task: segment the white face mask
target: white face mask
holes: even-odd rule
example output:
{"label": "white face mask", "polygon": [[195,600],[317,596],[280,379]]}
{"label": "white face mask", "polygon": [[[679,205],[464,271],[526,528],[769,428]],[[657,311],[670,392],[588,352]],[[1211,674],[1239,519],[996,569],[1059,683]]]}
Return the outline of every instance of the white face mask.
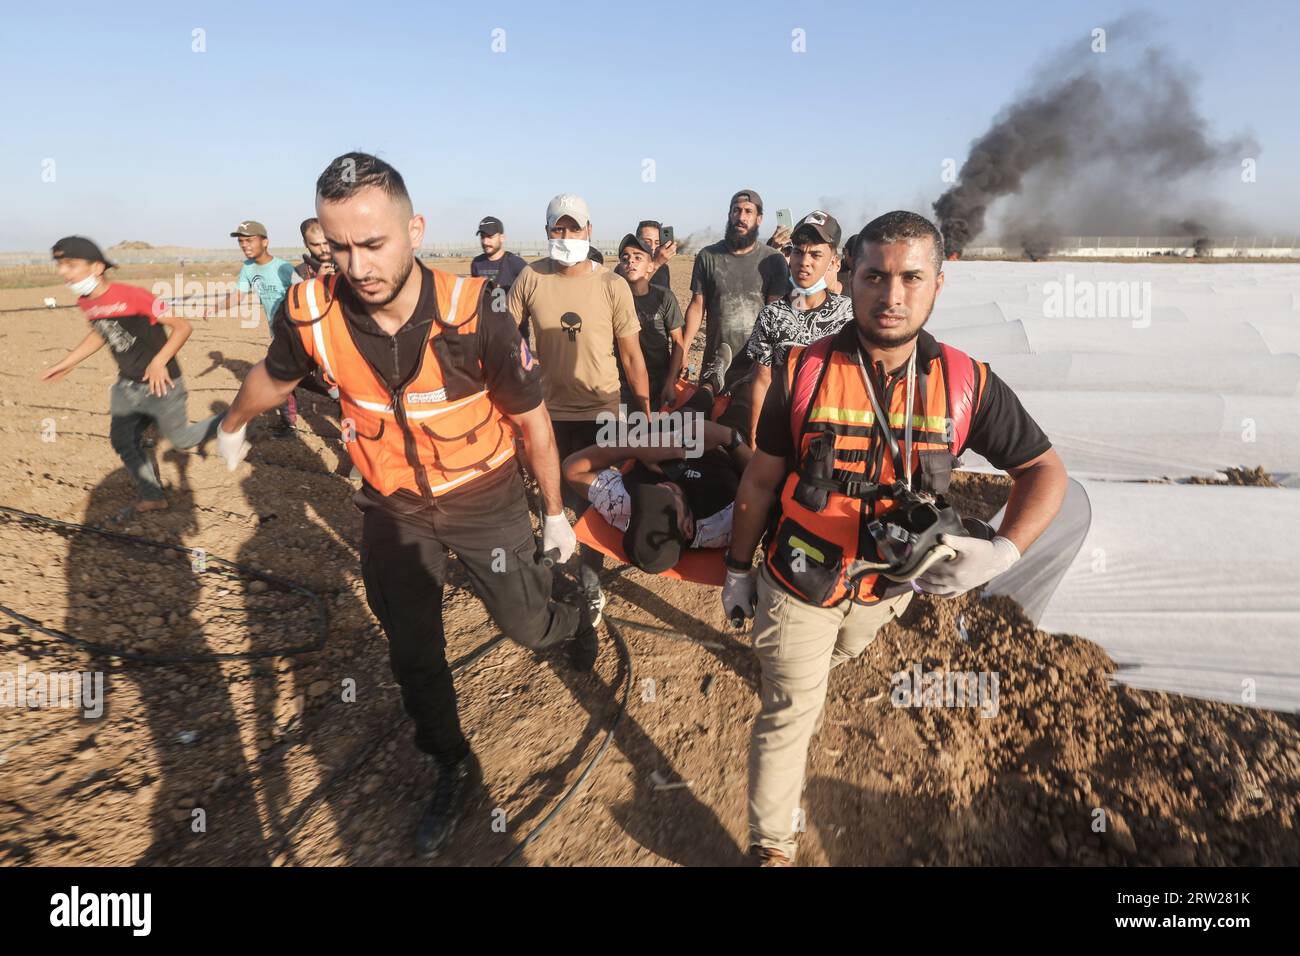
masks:
{"label": "white face mask", "polygon": [[85,297],[90,295],[94,291],[98,284],[99,280],[97,276],[92,274],[77,282],[67,284],[68,288],[79,297]]}
{"label": "white face mask", "polygon": [[550,258],[562,264],[572,266],[580,263],[587,259],[590,249],[590,241],[583,239],[548,239],[548,254]]}
{"label": "white face mask", "polygon": [[811,296],[827,289],[827,283],[824,275],[811,286],[807,288],[803,288],[798,285],[793,276],[791,276],[791,281],[793,288],[793,295],[798,296]]}

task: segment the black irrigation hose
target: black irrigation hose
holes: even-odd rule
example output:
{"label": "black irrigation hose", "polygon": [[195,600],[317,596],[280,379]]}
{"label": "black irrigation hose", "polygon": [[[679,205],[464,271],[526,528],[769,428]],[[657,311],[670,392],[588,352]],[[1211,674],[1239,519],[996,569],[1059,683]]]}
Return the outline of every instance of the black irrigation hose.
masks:
{"label": "black irrigation hose", "polygon": [[[625,675],[622,700],[614,718],[595,754],[546,816],[494,866],[506,866],[516,861],[523,853],[561,813],[603,759],[626,712],[633,683],[633,667],[630,651],[621,633],[614,624],[605,618],[616,646]],[[361,748],[323,781],[300,804],[275,851],[277,855],[287,849],[290,839],[309,818],[319,803],[334,786],[363,764],[403,724],[403,714],[382,733]],[[507,639],[499,634],[449,666],[453,676],[485,656]]]}
{"label": "black irrigation hose", "polygon": [[[287,589],[307,596],[317,605],[320,615],[320,636],[314,644],[285,650],[202,655],[143,655],[105,647],[45,626],[1,604],[0,611],[36,631],[95,653],[151,664],[197,663],[224,660],[245,660],[301,654],[323,649],[328,635],[328,613],[319,595],[291,581],[204,553],[205,560],[245,575],[280,585]],[[617,626],[607,618],[606,623],[613,638],[625,675],[622,698],[614,718],[595,754],[548,814],[496,865],[503,866],[515,862],[522,854],[560,814],[603,759],[626,712],[634,679],[630,650]],[[276,852],[282,852],[295,832],[307,821],[318,803],[333,786],[367,760],[403,723],[399,717],[388,729],[362,748],[316,787],[299,806]],[[0,512],[22,520],[74,531],[94,533],[112,539],[195,555],[197,550],[87,525],[63,521],[1,505]],[[458,673],[485,656],[506,641],[505,636],[499,634],[450,665],[451,673]]]}
{"label": "black irrigation hose", "polygon": [[606,618],[607,625],[613,638],[625,671],[625,679],[622,699],[617,713],[597,751],[578,777],[549,813],[504,857],[495,865],[504,866],[514,862],[523,852],[559,814],[604,757],[626,712],[633,680],[633,667],[629,648],[616,626]]}
{"label": "black irrigation hose", "polygon": [[[214,565],[234,572],[232,576],[246,576],[278,585],[287,590],[307,597],[317,608],[317,639],[311,643],[280,650],[273,650],[186,655],[159,655],[141,654],[88,641],[44,625],[4,605],[0,605],[0,612],[41,633],[95,654],[150,664],[206,663],[235,660],[252,660],[276,657],[286,657],[319,651],[324,647],[328,636],[328,610],[319,594],[293,581],[253,569],[203,552],[202,557],[205,562],[204,574]],[[0,505],[0,512],[20,520],[72,531],[93,533],[112,539],[199,557],[199,549],[166,543],[83,524],[68,522]]]}

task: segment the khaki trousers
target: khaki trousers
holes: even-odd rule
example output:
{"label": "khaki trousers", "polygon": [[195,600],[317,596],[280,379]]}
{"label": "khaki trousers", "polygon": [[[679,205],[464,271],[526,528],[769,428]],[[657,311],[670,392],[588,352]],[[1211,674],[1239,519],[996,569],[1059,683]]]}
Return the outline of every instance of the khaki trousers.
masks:
{"label": "khaki trousers", "polygon": [[830,669],[859,655],[874,639],[880,627],[901,614],[910,602],[913,591],[868,606],[847,601],[830,608],[816,607],[794,597],[772,578],[764,564],[758,574],[753,646],[761,666],[760,710],[752,732],[749,762],[749,844],[775,848],[794,859],[797,834],[805,828],[800,802],[809,744],[825,702]]}

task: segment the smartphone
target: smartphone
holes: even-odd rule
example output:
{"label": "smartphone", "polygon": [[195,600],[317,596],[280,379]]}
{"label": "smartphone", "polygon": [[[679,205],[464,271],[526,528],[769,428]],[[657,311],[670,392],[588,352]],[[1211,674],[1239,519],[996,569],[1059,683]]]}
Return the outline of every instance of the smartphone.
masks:
{"label": "smartphone", "polygon": [[787,208],[777,210],[777,224],[778,228],[784,228],[789,231],[793,230],[794,224],[791,210]]}
{"label": "smartphone", "polygon": [[674,242],[674,230],[672,226],[665,226],[661,228],[660,245],[665,245]]}

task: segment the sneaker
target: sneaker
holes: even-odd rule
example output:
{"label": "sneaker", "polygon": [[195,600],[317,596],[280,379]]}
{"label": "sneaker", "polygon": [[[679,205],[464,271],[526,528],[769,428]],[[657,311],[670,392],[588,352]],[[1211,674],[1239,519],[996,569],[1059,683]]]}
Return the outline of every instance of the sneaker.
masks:
{"label": "sneaker", "polygon": [[282,420],[270,428],[270,434],[273,439],[284,439],[296,436],[297,432],[296,427]]}
{"label": "sneaker", "polygon": [[606,598],[600,586],[600,581],[596,570],[585,564],[581,564],[579,570],[579,577],[582,599],[587,607],[593,627],[598,627],[602,620],[602,612],[606,602]]}
{"label": "sneaker", "polygon": [[584,609],[579,607],[580,622],[568,648],[568,657],[571,665],[578,671],[587,672],[593,670],[598,654],[598,638],[596,627],[588,613],[583,613]]}
{"label": "sneaker", "polygon": [[789,867],[793,865],[792,860],[781,851],[774,848],[755,845],[749,848],[749,856],[751,865],[759,867]]}
{"label": "sneaker", "polygon": [[440,765],[432,796],[418,823],[415,839],[416,854],[423,858],[433,858],[445,847],[453,833],[457,822],[468,804],[470,794],[483,783],[481,767],[476,756],[471,752],[457,764],[448,766]]}
{"label": "sneaker", "polygon": [[607,600],[598,584],[594,589],[583,589],[583,600],[589,612],[592,627],[598,627],[602,620],[602,612]]}

